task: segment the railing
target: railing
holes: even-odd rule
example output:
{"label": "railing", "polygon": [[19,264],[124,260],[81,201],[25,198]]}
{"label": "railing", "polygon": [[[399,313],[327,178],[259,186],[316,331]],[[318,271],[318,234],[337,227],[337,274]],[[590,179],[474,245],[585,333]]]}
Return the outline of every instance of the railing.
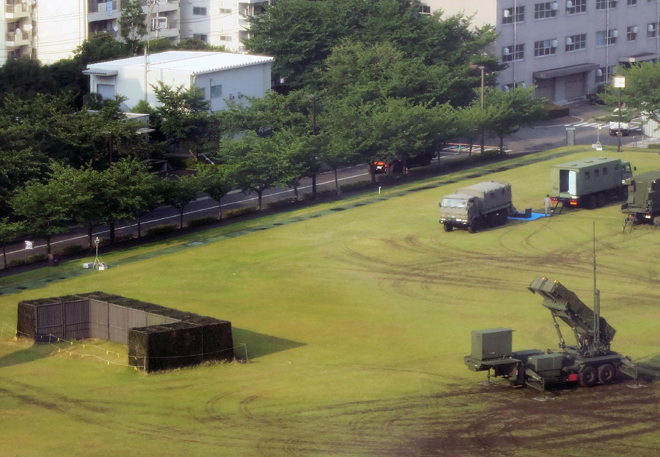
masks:
{"label": "railing", "polygon": [[119,13],[118,6],[118,1],[116,0],[108,1],[90,0],[89,5],[89,13],[103,12],[107,12],[107,4],[110,3],[112,4],[111,8],[113,13]]}

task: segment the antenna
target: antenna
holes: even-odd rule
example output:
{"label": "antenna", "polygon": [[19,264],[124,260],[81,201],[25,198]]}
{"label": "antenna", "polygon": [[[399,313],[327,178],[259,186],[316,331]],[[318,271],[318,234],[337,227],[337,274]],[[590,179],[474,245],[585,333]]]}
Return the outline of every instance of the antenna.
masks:
{"label": "antenna", "polygon": [[594,349],[600,345],[600,292],[597,288],[597,273],[596,250],[596,228],[595,221],[593,221],[593,263],[594,285]]}

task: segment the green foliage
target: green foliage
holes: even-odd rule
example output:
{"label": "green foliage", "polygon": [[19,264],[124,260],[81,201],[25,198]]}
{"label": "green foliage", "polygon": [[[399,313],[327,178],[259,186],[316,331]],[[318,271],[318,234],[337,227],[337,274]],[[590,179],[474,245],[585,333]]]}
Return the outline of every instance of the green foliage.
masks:
{"label": "green foliage", "polygon": [[628,121],[633,118],[643,116],[660,123],[660,65],[650,62],[643,62],[629,67],[617,66],[613,74],[625,76],[625,88],[621,90],[609,84],[604,86],[604,92],[598,94],[610,112],[618,108],[620,99],[625,108],[623,115],[624,120]]}
{"label": "green foliage", "polygon": [[267,203],[267,208],[270,209],[282,208],[285,207],[290,206],[298,202],[298,199],[294,197],[290,197],[288,198],[282,199],[270,202]]}
{"label": "green foliage", "polygon": [[68,245],[61,249],[59,252],[60,255],[68,255],[75,254],[82,251],[84,246],[80,245]]}
{"label": "green foliage", "polygon": [[126,235],[116,236],[115,239],[115,243],[119,243],[129,241],[135,238],[135,236],[131,234],[124,234]]}
{"label": "green foliage", "polygon": [[242,207],[244,208],[239,208],[226,211],[224,214],[224,219],[230,219],[239,217],[257,212],[259,210],[255,207]]}
{"label": "green foliage", "polygon": [[120,59],[129,56],[131,51],[127,45],[117,40],[109,33],[95,33],[74,51],[74,59],[78,61],[84,67],[91,63]]}
{"label": "green foliage", "polygon": [[13,267],[30,264],[44,261],[49,257],[45,254],[33,254],[24,259],[14,259],[9,262],[9,267]]}
{"label": "green foliage", "polygon": [[183,228],[183,217],[185,207],[197,197],[197,193],[201,191],[201,183],[199,178],[195,175],[185,175],[172,180],[168,179],[161,181],[160,186],[160,191],[163,198],[163,203],[172,206],[180,211],[180,227]]}
{"label": "green foliage", "polygon": [[191,219],[187,221],[187,227],[189,228],[193,228],[207,225],[218,222],[218,218],[211,216],[205,216],[203,217],[202,217]]}
{"label": "green foliage", "polygon": [[651,143],[647,145],[648,150],[649,149],[660,149],[660,143]]}
{"label": "green foliage", "polygon": [[141,40],[147,35],[146,17],[139,0],[123,0],[121,7],[121,15],[118,21],[120,28],[120,32],[121,36],[130,50],[131,54],[135,54],[139,51]]}
{"label": "green foliage", "polygon": [[181,40],[178,44],[174,47],[179,50],[198,50],[218,52],[228,52],[224,45],[217,46],[211,45],[204,41],[196,38],[186,38]]}
{"label": "green foliage", "polygon": [[372,182],[370,181],[359,181],[357,182],[345,184],[340,186],[341,191],[343,192],[347,192],[351,191],[364,189],[372,186]]}
{"label": "green foliage", "polygon": [[197,175],[200,182],[200,189],[208,195],[219,204],[219,218],[222,219],[222,210],[221,199],[225,196],[233,189],[234,183],[232,175],[232,170],[227,165],[213,165],[197,163]]}
{"label": "green foliage", "polygon": [[569,107],[552,104],[548,103],[546,106],[547,119],[554,119],[567,116],[569,115],[570,111]]}
{"label": "green foliage", "polygon": [[145,237],[154,237],[169,234],[174,232],[178,229],[177,225],[173,224],[167,224],[165,225],[161,225],[149,228],[145,232]]}

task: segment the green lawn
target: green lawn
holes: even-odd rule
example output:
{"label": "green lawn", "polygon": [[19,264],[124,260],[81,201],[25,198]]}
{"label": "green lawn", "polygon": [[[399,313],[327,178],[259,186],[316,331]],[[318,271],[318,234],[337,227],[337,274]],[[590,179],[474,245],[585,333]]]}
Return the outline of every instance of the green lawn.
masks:
{"label": "green lawn", "polygon": [[[105,257],[109,271],[82,272],[77,263],[0,280],[0,321],[5,323],[0,353],[0,455],[33,456],[184,455],[546,455],[553,449],[557,455],[659,455],[660,392],[655,384],[635,390],[621,384],[566,392],[547,402],[537,402],[538,391],[478,385],[486,375],[468,371],[461,358],[470,352],[470,330],[500,326],[514,329],[514,349],[556,348],[557,340],[550,314],[525,287],[537,276],[553,276],[592,305],[592,221],[596,221],[599,283],[603,315],[618,332],[612,348],[647,363],[660,365],[660,300],[658,259],[660,232],[648,225],[622,235],[622,216],[617,203],[594,211],[577,210],[534,222],[514,221],[503,227],[472,235],[465,231],[443,232],[438,220],[438,199],[464,185],[490,179],[511,181],[516,207],[540,209],[549,190],[550,165],[596,154],[584,148],[566,148],[410,184],[294,212],[275,215]],[[250,363],[219,364],[150,375],[88,357],[72,356],[48,346],[35,347],[7,336],[8,325],[15,328],[17,302],[29,298],[55,296],[95,290],[108,292],[231,321],[235,343],[246,343]],[[631,160],[638,173],[658,169],[657,153],[606,150],[598,155]],[[449,184],[435,185],[495,169],[502,171]],[[56,280],[68,270],[77,276]],[[127,352],[121,345],[108,345],[112,350]],[[556,157],[568,151],[576,155]]]}

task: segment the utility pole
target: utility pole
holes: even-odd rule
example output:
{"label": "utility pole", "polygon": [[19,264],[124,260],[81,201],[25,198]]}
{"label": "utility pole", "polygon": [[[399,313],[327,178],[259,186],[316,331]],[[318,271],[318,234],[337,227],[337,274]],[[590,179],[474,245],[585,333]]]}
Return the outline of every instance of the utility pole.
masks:
{"label": "utility pole", "polygon": [[618,119],[618,130],[617,134],[618,140],[618,147],[617,151],[621,153],[621,144],[622,130],[621,132],[622,113],[623,109],[622,104],[622,91],[624,87],[625,89],[626,80],[625,76],[618,75],[612,77],[612,84],[614,88],[619,88],[619,96]]}

